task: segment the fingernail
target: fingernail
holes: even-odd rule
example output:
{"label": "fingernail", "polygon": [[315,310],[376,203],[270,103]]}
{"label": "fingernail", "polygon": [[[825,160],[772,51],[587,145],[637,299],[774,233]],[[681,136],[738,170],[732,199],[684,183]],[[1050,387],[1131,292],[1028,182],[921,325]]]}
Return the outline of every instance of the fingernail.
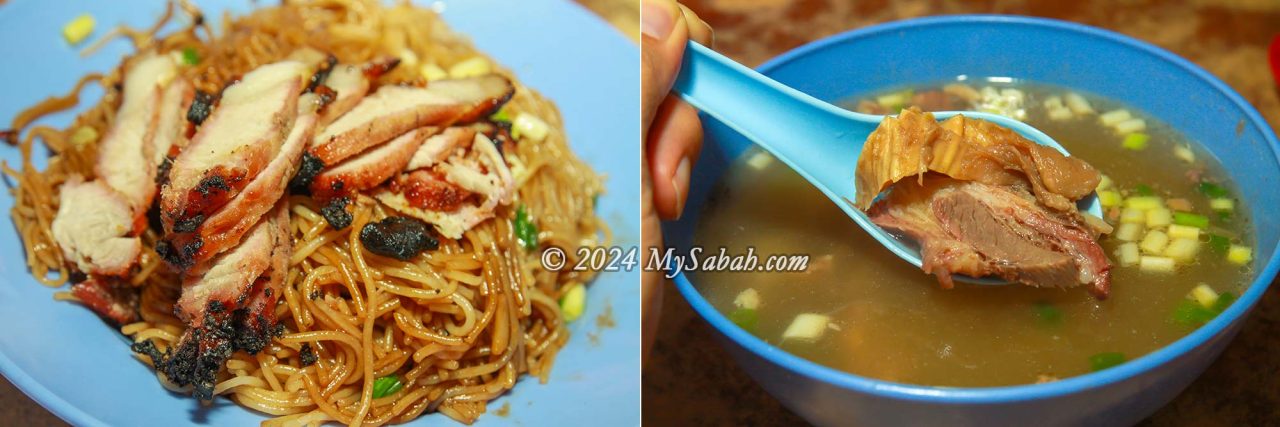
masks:
{"label": "fingernail", "polygon": [[645,0],[642,4],[642,17],[641,30],[644,35],[657,40],[665,40],[673,29],[675,19],[674,14],[668,1],[653,0]]}
{"label": "fingernail", "polygon": [[675,191],[676,201],[676,206],[675,213],[677,219],[681,216],[685,205],[689,182],[690,182],[691,165],[688,156],[681,159],[676,169],[672,179],[672,186]]}

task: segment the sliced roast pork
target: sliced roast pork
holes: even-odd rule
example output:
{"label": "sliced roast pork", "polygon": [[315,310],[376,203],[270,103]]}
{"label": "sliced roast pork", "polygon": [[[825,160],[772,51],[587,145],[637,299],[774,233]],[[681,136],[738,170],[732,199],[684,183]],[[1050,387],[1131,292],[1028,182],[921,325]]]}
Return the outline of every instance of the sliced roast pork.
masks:
{"label": "sliced roast pork", "polygon": [[464,151],[428,168],[418,169],[397,177],[391,184],[377,191],[375,197],[393,209],[431,224],[445,237],[457,239],[466,231],[483,221],[493,217],[498,205],[510,203],[515,191],[514,178],[494,142],[482,133],[476,133]]}
{"label": "sliced roast pork", "polygon": [[1109,262],[1096,240],[1098,235],[1078,214],[1050,211],[1041,207],[1030,194],[1013,189],[929,174],[922,181],[908,180],[899,183],[867,213],[877,225],[906,235],[920,242],[924,272],[936,275],[945,289],[953,286],[952,275],[961,274],[973,277],[996,276],[1009,281],[1039,287],[1070,287],[1087,284],[1096,296],[1105,297],[1109,291]]}
{"label": "sliced roast pork", "polygon": [[314,178],[311,185],[311,195],[322,200],[338,197],[374,187],[401,172],[410,161],[423,142],[434,128],[424,128],[412,130],[384,144],[370,149],[335,166],[326,169]]}
{"label": "sliced roast pork", "polygon": [[111,188],[102,180],[85,182],[79,176],[74,176],[61,186],[59,197],[60,201],[59,209],[51,224],[51,231],[66,259],[74,264],[82,272],[106,275],[123,275],[132,267],[141,252],[141,240],[131,233],[136,227],[133,209],[124,197]]}
{"label": "sliced roast pork", "polygon": [[332,123],[316,137],[307,152],[326,166],[331,166],[414,129],[430,126],[445,126],[455,123],[466,123],[494,112],[512,96],[514,88],[510,81],[501,76],[493,74],[465,79],[433,81],[426,88],[399,86],[384,86],[371,95],[365,96],[355,107]]}
{"label": "sliced roast pork", "polygon": [[245,75],[242,80],[224,90],[219,106],[203,124],[190,143],[174,161],[161,195],[161,216],[167,231],[193,228],[232,199],[259,174],[278,153],[296,118],[298,97],[303,79],[310,71],[304,64],[294,61],[284,61],[259,67]]}

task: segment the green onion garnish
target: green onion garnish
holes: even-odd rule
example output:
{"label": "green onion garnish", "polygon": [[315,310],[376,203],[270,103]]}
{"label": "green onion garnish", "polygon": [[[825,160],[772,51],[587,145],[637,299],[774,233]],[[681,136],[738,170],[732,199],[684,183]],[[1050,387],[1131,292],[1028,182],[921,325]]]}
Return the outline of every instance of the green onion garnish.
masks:
{"label": "green onion garnish", "polygon": [[494,122],[500,122],[511,123],[512,119],[510,115],[507,108],[503,108],[498,111],[490,116],[489,119]]}
{"label": "green onion garnish", "polygon": [[514,233],[521,246],[528,250],[532,250],[538,248],[538,231],[536,226],[529,217],[524,205],[521,205],[517,208],[515,217],[512,224]]}
{"label": "green onion garnish", "polygon": [[1230,240],[1227,237],[1215,234],[1209,234],[1208,239],[1208,244],[1215,253],[1222,254],[1226,254],[1231,244]]}
{"label": "green onion garnish", "polygon": [[1143,150],[1147,147],[1150,136],[1148,134],[1138,132],[1140,133],[1132,133],[1125,136],[1122,142],[1122,147],[1129,150],[1138,151]]}
{"label": "green onion garnish", "polygon": [[197,65],[200,61],[199,55],[195,49],[191,47],[187,47],[182,49],[182,62],[186,65],[192,66]]}
{"label": "green onion garnish", "polygon": [[1140,184],[1135,187],[1134,191],[1137,195],[1142,196],[1153,196],[1155,193],[1153,188],[1145,184]]}
{"label": "green onion garnish", "polygon": [[1173,315],[1173,321],[1178,324],[1192,326],[1200,326],[1210,321],[1227,309],[1237,298],[1232,292],[1224,292],[1220,294],[1211,307],[1207,308],[1198,302],[1190,299],[1180,302]]}
{"label": "green onion garnish", "polygon": [[1099,371],[1114,367],[1124,363],[1128,360],[1123,353],[1115,352],[1105,352],[1103,353],[1099,353],[1089,357],[1089,362],[1093,371]]}
{"label": "green onion garnish", "polygon": [[1203,229],[1209,227],[1209,220],[1206,216],[1202,215],[1184,212],[1173,212],[1173,219],[1175,224],[1195,227]]}
{"label": "green onion garnish", "polygon": [[1060,324],[1063,317],[1062,311],[1056,307],[1048,303],[1036,303],[1034,307],[1035,312],[1041,324],[1049,326]]}
{"label": "green onion garnish", "polygon": [[1237,298],[1232,292],[1228,292],[1221,293],[1211,309],[1217,314],[1219,314],[1226,310]]}
{"label": "green onion garnish", "polygon": [[391,395],[401,390],[403,386],[399,377],[393,374],[375,379],[373,387],[373,395],[372,397],[376,399]]}
{"label": "green onion garnish", "polygon": [[758,319],[758,315],[755,309],[739,308],[730,313],[728,317],[734,324],[749,332],[754,332]]}
{"label": "green onion garnish", "polygon": [[1213,183],[1206,181],[1202,181],[1198,188],[1201,193],[1211,198],[1223,198],[1229,196],[1229,191],[1222,187]]}

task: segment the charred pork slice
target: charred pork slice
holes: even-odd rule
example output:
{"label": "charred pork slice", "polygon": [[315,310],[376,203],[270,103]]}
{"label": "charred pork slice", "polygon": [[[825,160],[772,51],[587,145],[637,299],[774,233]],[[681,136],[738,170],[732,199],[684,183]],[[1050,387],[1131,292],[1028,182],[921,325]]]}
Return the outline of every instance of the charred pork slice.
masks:
{"label": "charred pork slice", "polygon": [[1037,287],[1067,287],[1090,285],[1092,293],[1102,299],[1109,293],[1110,265],[1102,249],[1096,242],[1097,235],[1076,215],[1048,211],[1028,194],[1012,191],[1007,188],[972,182],[966,182],[930,175],[924,179],[923,186],[911,179],[895,185],[889,194],[870,209],[868,214],[877,225],[907,235],[920,243],[925,272],[936,275],[944,288],[951,288],[953,273],[976,277],[994,275],[1010,281]]}
{"label": "charred pork slice", "polygon": [[431,166],[444,161],[454,153],[456,149],[467,146],[473,139],[477,132],[475,128],[454,126],[447,129],[426,139],[421,146],[413,155],[405,169],[411,171]]}
{"label": "charred pork slice", "polygon": [[303,149],[311,138],[316,124],[317,116],[312,113],[298,118],[275,159],[232,200],[197,226],[192,230],[175,230],[165,236],[158,250],[166,261],[181,268],[199,264],[237,245],[248,230],[284,196],[290,178],[296,172]]}
{"label": "charred pork slice", "polygon": [[473,226],[494,216],[494,212],[499,204],[509,203],[514,191],[514,180],[508,167],[492,140],[480,133],[476,133],[466,153],[452,156],[446,161],[425,169],[415,170],[396,179],[388,188],[384,188],[375,193],[375,197],[393,209],[431,224],[445,237],[456,239]]}
{"label": "charred pork slice", "polygon": [[257,352],[270,339],[275,328],[274,305],[292,247],[289,228],[287,203],[282,202],[247,235],[239,246],[211,262],[188,277],[174,312],[189,326],[173,350],[163,355],[152,350],[157,368],[177,385],[193,385],[196,398],[210,400],[216,376],[231,353],[241,349]]}
{"label": "charred pork slice", "polygon": [[467,79],[434,81],[424,88],[397,86],[384,87],[364,98],[351,110],[328,126],[325,131],[316,137],[308,151],[325,165],[335,165],[345,159],[414,129],[430,126],[447,126],[454,123],[465,123],[490,114],[503,105],[515,92],[510,80],[498,75],[486,75]]}
{"label": "charred pork slice", "polygon": [[[165,90],[162,94],[155,132],[151,151],[153,168],[161,164],[170,153],[172,148],[179,151],[188,144],[184,134],[187,126],[186,114],[195,95],[194,86],[188,81],[184,79],[175,79]],[[151,179],[155,182],[157,171],[152,168]],[[153,197],[157,187],[153,185],[150,187]]]}
{"label": "charred pork slice", "polygon": [[311,192],[314,198],[325,200],[374,187],[401,172],[429,134],[434,129],[416,129],[395,138],[386,144],[378,146],[325,170],[315,177],[311,184]]}
{"label": "charred pork slice", "polygon": [[139,297],[137,289],[110,277],[93,276],[71,286],[71,293],[83,304],[102,317],[111,321],[118,325],[124,325],[136,321],[138,317],[137,309]]}
{"label": "charred pork slice", "polygon": [[122,89],[123,98],[112,127],[101,141],[95,171],[98,177],[127,200],[138,215],[142,214],[150,204],[155,191],[154,139],[157,135],[157,121],[161,114],[160,104],[166,83],[173,80],[176,73],[176,66],[167,55],[149,54],[130,64],[125,74]]}
{"label": "charred pork slice", "polygon": [[191,229],[234,197],[259,174],[276,155],[294,123],[297,113],[297,100],[303,76],[308,70],[304,64],[294,61],[284,61],[260,67],[245,75],[243,79],[225,90],[218,107],[205,122],[190,144],[173,162],[168,181],[162,190],[161,211],[166,230]]}
{"label": "charred pork slice", "polygon": [[135,223],[141,218],[134,215],[132,206],[122,195],[100,180],[85,182],[78,176],[74,176],[62,186],[60,192],[60,206],[51,224],[51,231],[66,259],[72,262],[82,272],[104,275],[122,275],[128,272],[141,253],[141,241],[131,233],[140,226]]}
{"label": "charred pork slice", "polygon": [[338,64],[332,69],[323,84],[335,93],[334,99],[323,107],[320,111],[320,126],[325,126],[333,122],[350,111],[363,100],[370,87],[370,82],[361,68],[353,65],[345,64]]}

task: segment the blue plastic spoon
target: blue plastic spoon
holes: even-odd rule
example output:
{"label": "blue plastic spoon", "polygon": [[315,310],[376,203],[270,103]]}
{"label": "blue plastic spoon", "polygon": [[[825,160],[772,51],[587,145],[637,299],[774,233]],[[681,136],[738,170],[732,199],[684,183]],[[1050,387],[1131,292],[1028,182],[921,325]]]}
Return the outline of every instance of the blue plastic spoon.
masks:
{"label": "blue plastic spoon", "polygon": [[[730,127],[783,161],[820,190],[876,240],[902,259],[918,267],[923,264],[918,246],[913,242],[901,240],[877,226],[850,202],[857,199],[854,172],[863,144],[885,116],[857,113],[829,104],[782,84],[694,42],[689,42],[680,72],[672,89],[687,102]],[[1067,155],[1067,151],[1049,136],[1022,122],[1000,115],[977,112],[934,112],[935,117],[942,120],[959,114],[991,122],[1010,129],[1039,144],[1052,147]],[[1101,218],[1101,208],[1095,195],[1080,200],[1081,209]],[[971,278],[961,276],[956,279],[977,284],[1006,284],[1004,280],[993,278]]]}

